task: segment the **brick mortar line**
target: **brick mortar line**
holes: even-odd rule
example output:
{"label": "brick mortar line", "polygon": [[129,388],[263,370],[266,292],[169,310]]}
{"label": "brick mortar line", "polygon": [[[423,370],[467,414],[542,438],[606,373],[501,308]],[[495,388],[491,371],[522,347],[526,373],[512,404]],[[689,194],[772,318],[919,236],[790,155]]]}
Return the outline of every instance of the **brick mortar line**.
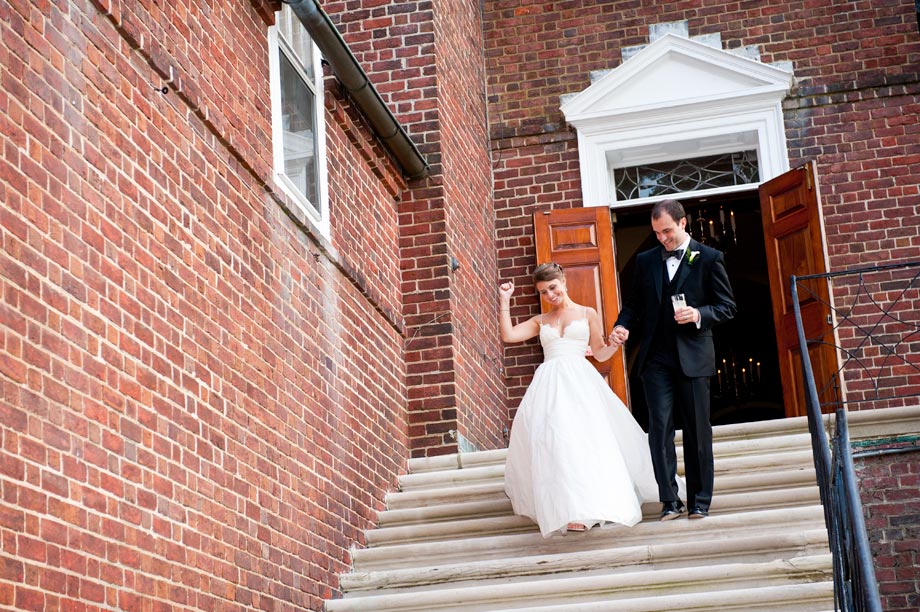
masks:
{"label": "brick mortar line", "polygon": [[[807,108],[817,108],[837,105],[843,103],[851,103],[874,99],[890,98],[911,96],[916,90],[920,92],[920,74],[914,74],[908,79],[877,82],[864,84],[854,83],[852,87],[829,89],[824,86],[807,88],[803,87],[796,93],[782,100],[783,110],[795,110]],[[881,92],[885,90],[893,90],[887,95],[874,95],[874,92]],[[896,89],[902,90],[897,93]]]}
{"label": "brick mortar line", "polygon": [[328,239],[316,231],[305,215],[289,202],[287,196],[277,191],[245,158],[240,150],[227,138],[221,133],[216,124],[209,119],[205,110],[193,100],[181,86],[181,78],[175,74],[178,68],[160,66],[151,53],[144,49],[139,41],[120,23],[112,12],[102,4],[102,0],[91,0],[102,15],[107,18],[124,41],[139,54],[151,69],[164,80],[164,84],[170,86],[176,95],[201,122],[204,126],[255,181],[271,199],[275,201],[286,215],[314,244],[318,252],[310,252],[316,260],[321,254],[367,299],[372,306],[401,337],[406,338],[406,328],[403,317],[386,307],[381,296],[373,290],[355,266],[350,263],[347,258],[339,254]]}
{"label": "brick mortar line", "polygon": [[[136,567],[121,561],[113,561],[106,557],[81,549],[81,553],[92,559],[98,559],[101,566],[109,565],[123,569],[127,573],[146,577],[156,582],[180,587],[188,593],[221,600],[230,603],[239,603],[210,591],[199,590],[185,582],[178,582],[171,576],[160,574],[140,566]],[[124,541],[73,523],[49,513],[25,510],[25,514],[39,518],[47,516],[53,518],[55,523],[80,535],[90,535],[108,545],[121,546],[150,558],[158,558],[156,551],[128,544]],[[68,576],[103,586],[113,586],[112,582],[70,569],[61,565],[56,565],[17,553],[8,555],[7,559],[13,559],[28,567],[43,567],[64,573]],[[151,528],[145,528],[105,512],[86,509],[88,515],[110,519],[136,528],[138,532],[147,532],[151,537],[173,544],[183,545],[182,540],[163,536]],[[120,592],[135,594],[147,598],[152,597],[159,601],[169,601],[156,594],[142,591],[134,585],[123,583],[114,587]],[[185,530],[189,524],[151,509],[150,516]],[[60,501],[71,502],[75,500],[48,493],[42,488],[21,480],[18,485],[11,480],[14,485],[43,493]],[[220,576],[218,580],[253,593],[258,592],[243,582]],[[108,490],[92,485],[86,485],[91,489],[102,494],[106,500],[122,501]],[[244,578],[246,573],[260,576],[276,584],[284,585],[282,581],[270,578],[254,569],[240,571]],[[207,551],[204,546],[192,551],[209,559],[226,560]],[[183,566],[204,577],[215,577],[200,568]],[[246,535],[246,530],[231,527],[235,533]],[[5,583],[21,586],[20,582],[9,582],[0,580],[0,584]],[[202,536],[202,540],[214,540],[212,536]],[[282,550],[282,555],[295,555]],[[197,511],[196,513],[206,517],[205,512]],[[69,594],[56,594],[68,598]],[[36,534],[35,539],[41,540]]]}

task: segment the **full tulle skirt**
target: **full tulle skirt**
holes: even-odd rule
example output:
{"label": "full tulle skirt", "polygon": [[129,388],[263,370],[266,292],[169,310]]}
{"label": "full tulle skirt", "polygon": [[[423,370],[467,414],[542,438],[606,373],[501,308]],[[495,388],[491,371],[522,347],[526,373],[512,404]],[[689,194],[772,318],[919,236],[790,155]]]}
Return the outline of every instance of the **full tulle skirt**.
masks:
{"label": "full tulle skirt", "polygon": [[588,527],[610,523],[632,526],[642,519],[641,503],[648,501],[658,501],[658,493],[646,435],[626,407],[582,354],[559,357],[547,360],[538,368],[514,418],[505,471],[505,489],[516,514],[529,517],[538,524],[544,537],[564,532],[568,523],[581,523]]}

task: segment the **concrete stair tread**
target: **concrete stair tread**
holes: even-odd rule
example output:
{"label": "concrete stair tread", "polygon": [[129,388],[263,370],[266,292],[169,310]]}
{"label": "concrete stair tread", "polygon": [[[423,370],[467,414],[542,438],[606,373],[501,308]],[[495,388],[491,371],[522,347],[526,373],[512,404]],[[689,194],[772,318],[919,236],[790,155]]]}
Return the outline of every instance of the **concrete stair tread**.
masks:
{"label": "concrete stair tread", "polygon": [[[913,424],[918,420],[918,409],[915,405],[881,410],[859,411],[848,414],[851,440],[859,440],[866,436],[877,437],[884,435],[895,435],[909,428],[904,423]],[[758,438],[808,434],[808,425],[806,417],[788,418],[717,426],[713,428],[713,439],[716,446],[723,442],[735,440],[752,440]],[[470,467],[503,463],[505,459],[506,449],[479,451],[410,459],[408,463],[409,474],[448,469],[462,469]],[[824,415],[825,428],[830,431],[833,427],[834,415]],[[677,431],[676,440],[679,448],[683,432]]]}
{"label": "concrete stair tread", "polygon": [[485,584],[475,583],[430,590],[351,598],[327,602],[327,612],[337,612],[434,610],[471,612],[479,610],[496,610],[520,608],[528,602],[538,602],[542,606],[583,602],[610,602],[617,599],[631,599],[639,592],[668,595],[701,593],[718,586],[720,591],[743,589],[748,592],[757,588],[826,581],[833,571],[830,553],[755,563],[734,563],[678,568],[670,568],[653,571],[617,573],[584,576],[558,577],[553,580],[523,580],[500,584]]}
{"label": "concrete stair tread", "polygon": [[[714,448],[726,442],[750,441],[762,438],[772,438],[777,439],[789,435],[796,436],[809,435],[806,417],[783,419],[717,426],[713,428]],[[486,450],[410,459],[408,463],[409,473],[416,474],[433,471],[470,468],[470,467],[504,463],[506,449]],[[675,438],[678,448],[681,444],[682,432],[678,430]]]}
{"label": "concrete stair tread", "polygon": [[[778,469],[807,468],[814,469],[813,451],[809,447],[796,450],[790,449],[765,455],[741,455],[729,457],[715,457],[715,474],[717,478],[722,474],[730,473],[736,475],[744,473],[753,473]],[[679,463],[679,467],[682,473],[683,464]]]}
{"label": "concrete stair tread", "polygon": [[[460,499],[467,501],[488,499],[503,491],[504,475],[504,466],[490,468],[488,477],[483,473],[476,474],[468,481],[458,478],[453,480],[431,481],[429,486],[412,488],[387,494],[387,507],[391,510],[448,503],[454,503]],[[715,459],[715,487],[726,489],[726,483],[743,482],[747,474],[753,479],[759,478],[757,474],[780,472],[796,472],[804,475],[803,470],[814,475],[814,467],[810,450],[797,453],[771,455],[768,460],[749,457],[740,457],[729,459]]]}
{"label": "concrete stair tread", "polygon": [[479,466],[505,463],[506,449],[494,449],[483,451],[476,451],[410,459],[408,463],[409,473],[417,473],[453,469],[464,469]]}
{"label": "concrete stair tread", "polygon": [[[742,468],[758,470],[766,469],[770,466],[797,463],[814,463],[811,447],[802,437],[783,445],[763,446],[754,446],[747,444],[727,443],[725,447],[727,452],[719,452],[718,445],[714,449],[717,472],[723,464],[723,470]],[[504,460],[508,449],[500,449],[489,453],[497,454],[502,459],[493,463],[485,463],[463,468],[458,468],[449,463],[444,469],[430,469],[419,472],[410,472],[399,478],[399,490],[409,490],[417,488],[443,486],[439,483],[484,480],[504,472]],[[682,463],[683,450],[678,443],[676,450],[679,462]]]}
{"label": "concrete stair tread", "polygon": [[646,545],[699,542],[704,539],[725,540],[745,535],[755,525],[758,534],[786,533],[790,530],[806,530],[824,527],[824,509],[817,503],[812,505],[749,511],[745,513],[714,514],[702,520],[679,519],[662,523],[656,520],[644,521],[632,527],[613,525],[579,534],[543,538],[534,524],[515,533],[501,532],[473,537],[458,536],[456,540],[392,541],[385,545],[353,550],[351,554],[354,570],[359,571],[427,566],[467,561],[565,553],[573,551]]}
{"label": "concrete stair tread", "polygon": [[[431,522],[380,527],[366,534],[366,543],[370,547],[397,542],[448,539],[464,533],[467,537],[525,530],[533,527],[532,521],[524,517],[512,515],[483,518],[451,517],[437,522]],[[734,493],[721,493],[714,498],[711,508],[712,514],[734,513],[780,506],[799,506],[819,503],[819,490],[813,482],[806,484],[800,486]],[[657,519],[661,506],[656,502],[649,502],[642,505],[644,520]]]}
{"label": "concrete stair tread", "polygon": [[[454,470],[427,472],[402,476],[399,481],[399,492],[406,492],[490,483],[505,477],[505,464],[471,468],[463,470]],[[776,448],[767,453],[766,461],[760,454],[748,453],[740,453],[730,456],[719,455],[715,462],[716,474],[729,472],[756,471],[764,471],[775,467],[790,466],[814,467],[811,448],[799,445],[782,448]],[[678,452],[678,463],[683,466],[683,452]]]}
{"label": "concrete stair tread", "polygon": [[[801,433],[793,433],[772,438],[755,438],[725,439],[713,442],[714,455],[725,458],[734,456],[771,454],[791,450],[811,449],[811,436],[806,432]],[[681,440],[675,442],[679,458],[682,454],[683,449]]]}
{"label": "concrete stair tread", "polygon": [[[808,426],[807,417],[784,418],[724,425],[713,426],[713,436],[714,442],[731,440],[748,439],[767,437],[780,437],[791,434],[795,435],[808,432]],[[676,437],[677,441],[681,440],[682,432],[678,429]]]}
{"label": "concrete stair tread", "polygon": [[[431,498],[419,491],[412,493],[419,505],[407,506],[409,497],[393,498],[395,509],[379,512],[378,521],[380,528],[424,522],[435,522],[460,519],[473,516],[484,517],[512,514],[510,502],[504,494],[503,480],[474,485],[477,495],[467,495],[465,487],[429,490]],[[801,466],[788,469],[738,474],[721,474],[715,480],[714,491],[717,497],[729,494],[816,485],[814,466]],[[660,509],[656,503],[648,513],[653,515]],[[477,501],[459,501],[477,496]]]}
{"label": "concrete stair tread", "polygon": [[386,496],[387,511],[410,508],[425,507],[448,503],[455,503],[459,500],[472,501],[479,501],[501,499],[504,495],[504,479],[496,479],[489,482],[450,486],[440,488],[422,489],[391,493]]}
{"label": "concrete stair tread", "polygon": [[[621,600],[543,606],[507,607],[501,609],[519,612],[673,612],[678,610],[685,612],[739,611],[744,612],[835,612],[833,606],[833,584],[828,582],[815,582],[788,585],[671,595],[662,595]],[[489,609],[498,612],[499,608]]]}
{"label": "concrete stair tread", "polygon": [[378,513],[378,523],[380,527],[387,527],[425,522],[436,522],[461,518],[507,516],[512,514],[512,507],[510,501],[502,490],[500,494],[496,493],[494,498],[470,502],[460,502],[421,506],[394,510],[388,510]]}
{"label": "concrete stair tread", "polygon": [[401,491],[413,490],[428,487],[442,487],[448,484],[459,483],[472,483],[504,478],[504,462],[496,464],[461,469],[430,471],[417,474],[407,474],[399,478],[399,487]]}
{"label": "concrete stair tread", "polygon": [[[613,525],[544,539],[528,519],[514,516],[503,490],[505,449],[410,460],[410,473],[400,480],[400,491],[387,497],[387,510],[379,515],[381,527],[367,534],[368,548],[352,550],[353,573],[340,577],[345,599],[326,602],[327,612],[474,612],[478,611],[561,612],[699,612],[715,610],[797,612],[830,612],[834,607],[833,579],[823,511],[814,482],[814,468],[805,418],[715,427],[716,494],[709,519],[657,522],[658,504],[645,504],[646,520],[632,527]],[[853,415],[850,438],[904,430],[902,424],[920,421],[920,409],[875,410],[873,415]]]}
{"label": "concrete stair tread", "polygon": [[730,539],[703,539],[688,547],[686,542],[665,542],[596,549],[578,549],[567,552],[510,558],[482,559],[458,563],[439,563],[435,565],[391,570],[356,572],[341,576],[341,587],[350,593],[372,590],[377,594],[428,587],[449,582],[460,583],[476,580],[481,584],[525,576],[531,577],[548,576],[553,578],[566,572],[609,573],[692,566],[704,560],[709,564],[796,557],[827,553],[829,536],[823,526],[808,529],[797,525],[774,532],[738,535]]}
{"label": "concrete stair tread", "polygon": [[[658,521],[659,503],[643,504],[644,520],[635,526],[609,525],[589,531],[543,538],[529,519],[514,515],[504,491],[505,449],[411,460],[397,491],[387,497],[387,509],[379,514],[379,527],[367,533],[367,548],[351,550],[353,572],[339,578],[345,598],[327,602],[327,612],[474,612],[478,611],[557,612],[699,612],[715,610],[805,612],[828,612],[834,608],[832,567],[805,418],[714,427],[716,483],[711,517],[701,520]],[[880,412],[881,418],[851,420],[851,436],[856,440],[861,432],[898,431],[899,424],[918,417],[919,411]],[[678,431],[678,465],[683,464]]]}

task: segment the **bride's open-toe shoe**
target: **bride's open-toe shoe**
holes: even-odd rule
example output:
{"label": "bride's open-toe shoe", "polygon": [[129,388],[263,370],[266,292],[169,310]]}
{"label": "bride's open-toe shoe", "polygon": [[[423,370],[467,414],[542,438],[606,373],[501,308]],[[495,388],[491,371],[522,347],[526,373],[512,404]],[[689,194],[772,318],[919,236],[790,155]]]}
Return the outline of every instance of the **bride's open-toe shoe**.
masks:
{"label": "bride's open-toe shoe", "polygon": [[566,526],[567,531],[578,532],[584,532],[588,529],[584,524],[578,523],[570,523]]}

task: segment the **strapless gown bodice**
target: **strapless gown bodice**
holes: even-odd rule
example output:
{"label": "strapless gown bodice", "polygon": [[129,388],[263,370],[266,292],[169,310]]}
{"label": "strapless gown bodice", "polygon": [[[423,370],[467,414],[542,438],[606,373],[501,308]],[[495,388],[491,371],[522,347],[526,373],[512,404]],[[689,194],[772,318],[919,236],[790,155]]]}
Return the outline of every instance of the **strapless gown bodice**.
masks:
{"label": "strapless gown bodice", "polygon": [[569,357],[584,358],[589,342],[589,328],[587,319],[579,319],[569,323],[560,332],[559,328],[546,324],[540,325],[540,339],[544,354],[544,361],[549,361],[559,358]]}

